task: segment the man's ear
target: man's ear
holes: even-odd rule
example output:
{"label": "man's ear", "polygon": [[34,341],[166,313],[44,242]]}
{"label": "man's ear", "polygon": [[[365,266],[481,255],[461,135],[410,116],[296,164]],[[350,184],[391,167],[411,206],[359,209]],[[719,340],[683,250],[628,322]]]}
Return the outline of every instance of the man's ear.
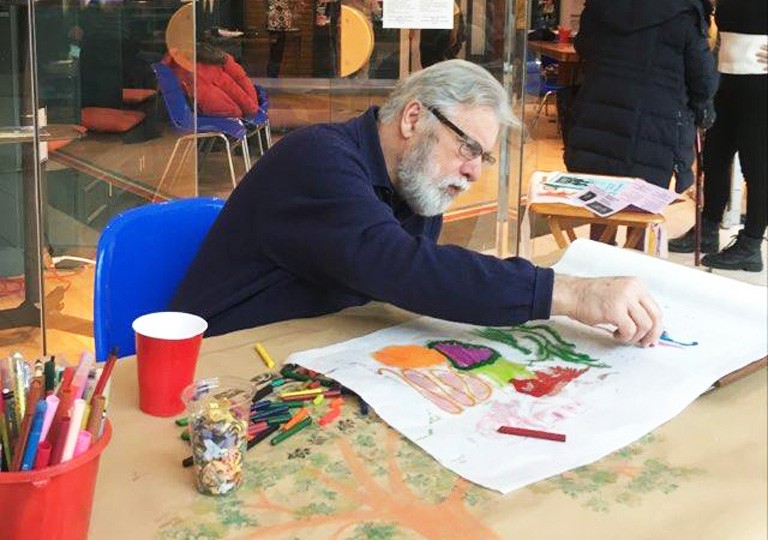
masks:
{"label": "man's ear", "polygon": [[416,125],[424,112],[424,108],[418,100],[411,100],[403,109],[400,119],[400,131],[403,138],[408,139],[415,135],[416,131]]}

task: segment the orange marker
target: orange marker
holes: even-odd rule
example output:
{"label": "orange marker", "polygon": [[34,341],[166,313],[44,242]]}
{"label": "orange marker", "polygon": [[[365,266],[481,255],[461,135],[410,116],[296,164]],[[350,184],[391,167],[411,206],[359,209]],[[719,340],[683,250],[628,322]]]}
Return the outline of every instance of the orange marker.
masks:
{"label": "orange marker", "polygon": [[281,425],[280,430],[282,431],[286,431],[290,429],[301,421],[308,416],[309,412],[308,408],[301,408],[294,414],[290,420]]}

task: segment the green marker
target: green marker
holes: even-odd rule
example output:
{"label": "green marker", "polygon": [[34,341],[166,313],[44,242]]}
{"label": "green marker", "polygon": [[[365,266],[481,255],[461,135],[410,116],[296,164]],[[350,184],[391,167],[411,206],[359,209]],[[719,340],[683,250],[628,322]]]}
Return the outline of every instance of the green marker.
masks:
{"label": "green marker", "polygon": [[292,415],[288,413],[283,413],[285,414],[280,414],[265,418],[266,421],[268,425],[278,425],[286,422],[291,419]]}
{"label": "green marker", "polygon": [[312,417],[307,417],[298,423],[290,429],[283,432],[279,434],[270,440],[270,444],[274,446],[280,443],[311,424],[312,422]]}

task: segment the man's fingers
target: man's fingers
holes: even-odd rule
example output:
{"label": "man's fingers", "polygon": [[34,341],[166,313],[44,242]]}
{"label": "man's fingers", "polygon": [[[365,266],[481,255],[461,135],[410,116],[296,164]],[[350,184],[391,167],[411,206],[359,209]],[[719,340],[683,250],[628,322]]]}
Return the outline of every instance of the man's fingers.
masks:
{"label": "man's fingers", "polygon": [[616,339],[623,342],[631,342],[636,332],[637,328],[635,323],[629,315],[625,313],[623,316],[617,318],[615,322],[617,328],[613,334]]}
{"label": "man's fingers", "polygon": [[639,303],[630,305],[629,310],[629,315],[635,324],[636,328],[635,333],[629,342],[637,344],[642,342],[653,327],[653,321],[651,315],[642,304],[640,301]]}
{"label": "man's fingers", "polygon": [[650,297],[641,298],[641,303],[649,314],[652,320],[652,324],[651,328],[640,342],[641,345],[646,346],[654,346],[658,343],[663,330],[663,314],[657,303]]}

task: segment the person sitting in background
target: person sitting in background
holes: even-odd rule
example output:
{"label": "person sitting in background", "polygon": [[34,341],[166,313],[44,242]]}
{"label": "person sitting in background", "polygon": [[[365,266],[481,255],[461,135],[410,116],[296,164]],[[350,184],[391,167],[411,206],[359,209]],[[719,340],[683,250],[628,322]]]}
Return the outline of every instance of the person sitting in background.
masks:
{"label": "person sitting in background", "polygon": [[[719,88],[715,98],[716,122],[708,132],[704,145],[704,206],[702,212],[702,226],[701,249],[706,254],[701,263],[712,268],[760,272],[763,267],[761,246],[768,221],[768,162],[765,149],[768,142],[768,57],[768,4],[763,0],[717,0],[716,21],[720,34],[720,45],[718,55],[718,68],[721,74]],[[719,253],[719,226],[729,200],[733,161],[737,151],[747,187],[747,204],[745,226],[737,235],[736,241]],[[695,233],[692,227],[685,235],[669,241],[669,251],[681,253],[694,252]]]}
{"label": "person sitting in background", "polygon": [[[680,193],[693,184],[692,168],[696,125],[706,129],[714,122],[713,103],[717,80],[713,54],[708,46],[707,37],[711,7],[708,0],[587,0],[581,16],[580,29],[573,43],[584,64],[583,82],[574,101],[564,160],[569,171],[585,173],[637,177],[660,187],[668,188],[673,174],[676,178],[675,188]],[[599,238],[602,231],[593,226],[592,237]]]}
{"label": "person sitting in background", "polygon": [[653,346],[663,331],[659,308],[637,278],[581,278],[556,274],[550,269],[537,267],[522,258],[499,259],[453,245],[437,245],[444,210],[480,176],[482,164],[495,162],[489,150],[494,147],[501,124],[516,124],[505,89],[482,67],[462,60],[448,60],[414,73],[400,82],[386,103],[344,123],[312,125],[289,133],[264,154],[233,191],[200,248],[176,292],[170,309],[198,314],[207,320],[209,336],[283,320],[316,316],[378,300],[424,315],[472,324],[509,325],[560,314],[588,324],[608,323],[617,327],[616,337],[623,341]]}
{"label": "person sitting in background", "polygon": [[243,68],[236,62],[232,56],[206,43],[199,43],[197,47],[195,76],[175,61],[169,54],[162,61],[173,69],[191,100],[196,89],[196,100],[198,112],[205,115],[240,118],[254,115],[259,109],[256,89]]}

